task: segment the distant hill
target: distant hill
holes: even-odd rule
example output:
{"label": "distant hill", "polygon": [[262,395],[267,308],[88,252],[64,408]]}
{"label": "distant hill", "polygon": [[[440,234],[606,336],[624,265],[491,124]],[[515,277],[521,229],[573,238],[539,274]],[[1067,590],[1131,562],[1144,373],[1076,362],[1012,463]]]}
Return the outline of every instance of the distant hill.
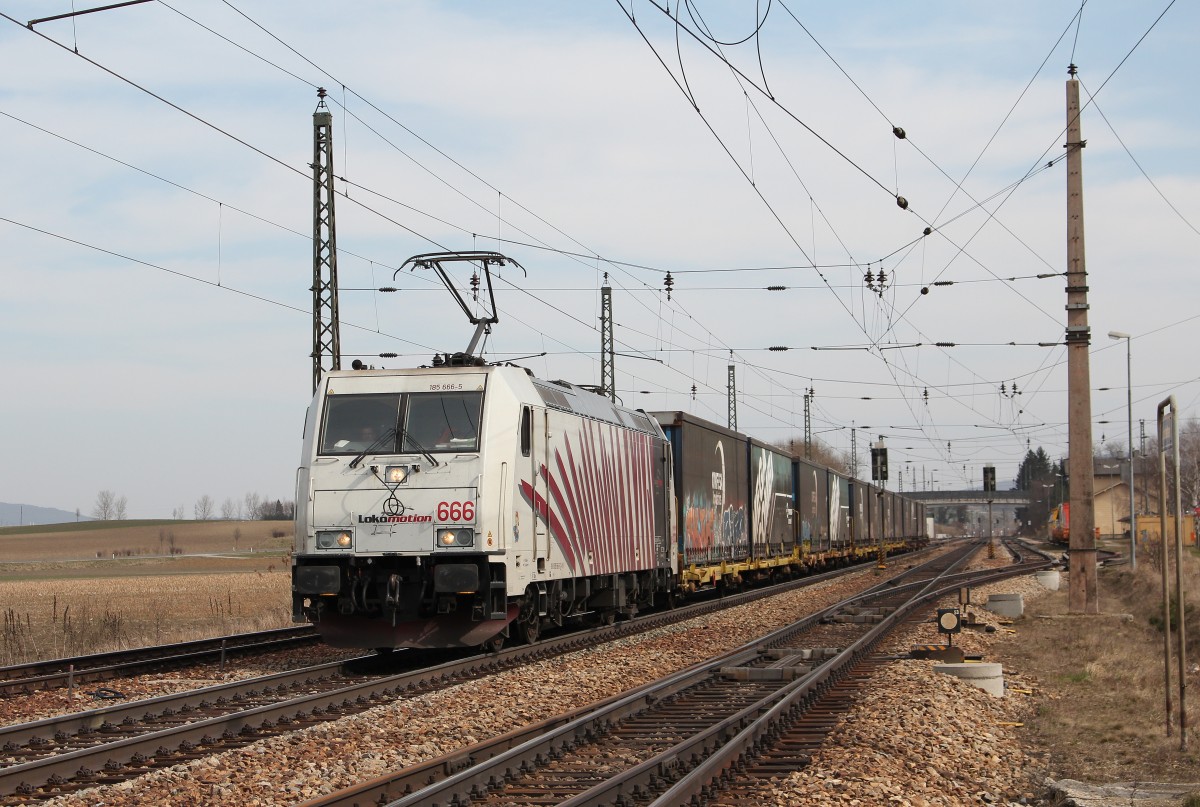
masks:
{"label": "distant hill", "polygon": [[0,526],[9,526],[62,523],[94,520],[88,516],[82,515],[77,517],[75,512],[45,507],[0,502]]}

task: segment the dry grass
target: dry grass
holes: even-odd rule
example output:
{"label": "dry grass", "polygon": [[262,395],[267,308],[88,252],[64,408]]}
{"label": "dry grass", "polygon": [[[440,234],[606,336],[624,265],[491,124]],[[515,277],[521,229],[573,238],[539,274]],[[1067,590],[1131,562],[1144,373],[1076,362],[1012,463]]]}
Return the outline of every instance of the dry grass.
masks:
{"label": "dry grass", "polygon": [[195,639],[290,625],[290,570],[287,554],[291,545],[292,525],[288,522],[197,522],[87,523],[0,530],[0,665]]}
{"label": "dry grass", "polygon": [[5,603],[0,648],[0,665],[194,639],[290,625],[290,577],[286,567],[270,572],[218,574],[164,575],[53,581],[37,580],[0,582],[0,603]]}
{"label": "dry grass", "polygon": [[284,521],[162,521],[158,522],[86,522],[78,524],[48,525],[43,528],[0,528],[0,562],[70,561],[159,556],[222,552],[282,552],[292,547],[293,523]]}
{"label": "dry grass", "polygon": [[1068,615],[1067,577],[1061,590],[1026,604],[1025,617],[1017,624],[1017,634],[1005,640],[996,650],[1022,673],[1032,674],[1040,682],[1039,707],[1029,724],[1035,744],[1046,753],[1050,775],[1092,782],[1141,781],[1200,782],[1200,702],[1196,701],[1200,677],[1200,563],[1194,555],[1185,559],[1185,587],[1191,592],[1186,624],[1189,641],[1188,753],[1179,751],[1177,657],[1172,663],[1175,735],[1166,737],[1162,619],[1161,572],[1141,555],[1136,576],[1126,566],[1100,570],[1100,616]]}

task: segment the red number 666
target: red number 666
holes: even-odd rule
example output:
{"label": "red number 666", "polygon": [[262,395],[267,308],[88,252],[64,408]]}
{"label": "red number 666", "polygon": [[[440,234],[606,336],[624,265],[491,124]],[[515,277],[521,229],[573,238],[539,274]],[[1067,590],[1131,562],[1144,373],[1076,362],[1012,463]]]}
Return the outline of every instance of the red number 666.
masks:
{"label": "red number 666", "polygon": [[438,521],[474,521],[475,515],[475,508],[474,503],[470,501],[460,502],[446,502],[442,501],[437,505],[436,516]]}

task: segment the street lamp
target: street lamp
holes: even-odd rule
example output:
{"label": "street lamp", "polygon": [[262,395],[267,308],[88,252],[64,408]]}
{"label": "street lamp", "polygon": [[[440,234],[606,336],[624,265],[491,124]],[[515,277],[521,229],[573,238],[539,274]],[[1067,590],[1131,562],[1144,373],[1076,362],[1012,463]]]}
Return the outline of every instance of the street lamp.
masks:
{"label": "street lamp", "polygon": [[1107,336],[1116,340],[1125,339],[1127,347],[1127,408],[1128,430],[1128,451],[1130,494],[1130,559],[1131,569],[1136,571],[1136,539],[1137,531],[1135,500],[1134,496],[1135,482],[1133,457],[1132,428],[1131,345],[1131,334],[1117,331],[1110,331]]}

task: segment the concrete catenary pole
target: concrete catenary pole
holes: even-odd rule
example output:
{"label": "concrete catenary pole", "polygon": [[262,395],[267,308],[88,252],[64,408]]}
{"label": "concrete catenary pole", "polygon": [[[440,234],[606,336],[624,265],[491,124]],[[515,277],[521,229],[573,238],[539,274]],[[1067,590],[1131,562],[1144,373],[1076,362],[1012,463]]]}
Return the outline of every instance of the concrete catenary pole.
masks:
{"label": "concrete catenary pole", "polygon": [[1068,409],[1070,500],[1069,533],[1069,609],[1071,613],[1099,614],[1097,563],[1094,529],[1094,492],[1089,363],[1090,328],[1088,324],[1087,279],[1085,260],[1082,167],[1082,149],[1086,144],[1081,138],[1079,95],[1079,82],[1075,79],[1076,65],[1069,66],[1070,79],[1066,82],[1067,110],[1067,311],[1066,342],[1068,349]]}
{"label": "concrete catenary pole", "polygon": [[[1179,436],[1178,426],[1179,412],[1176,399],[1173,394],[1158,405],[1158,428],[1160,451],[1160,531],[1163,549],[1162,561],[1165,640],[1167,735],[1171,734],[1170,668],[1171,662],[1170,633],[1174,628],[1178,639],[1178,671],[1180,751],[1185,753],[1188,749],[1186,696],[1187,692],[1187,676],[1186,595],[1184,571],[1183,522]],[[1173,509],[1176,579],[1175,608],[1171,607],[1169,588],[1167,547],[1168,541],[1167,519],[1168,501]],[[1167,478],[1167,456],[1169,452],[1173,482],[1172,496],[1168,498]]]}

